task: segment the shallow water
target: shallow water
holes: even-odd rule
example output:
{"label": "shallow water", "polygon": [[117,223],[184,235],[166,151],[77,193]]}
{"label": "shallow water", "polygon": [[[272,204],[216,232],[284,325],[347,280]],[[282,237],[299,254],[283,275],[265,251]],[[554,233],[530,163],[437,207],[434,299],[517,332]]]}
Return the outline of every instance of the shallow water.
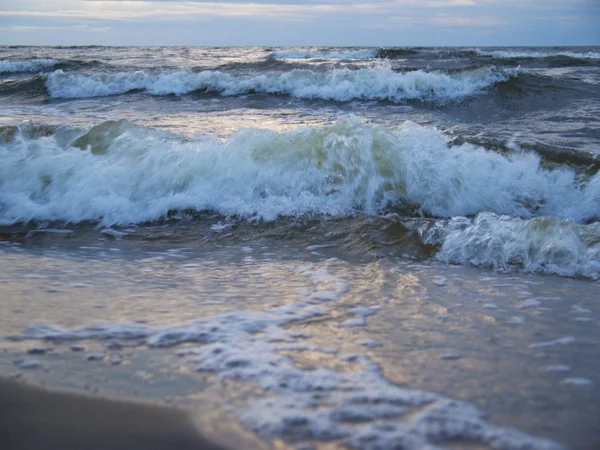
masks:
{"label": "shallow water", "polygon": [[[237,405],[229,412],[246,427],[266,439],[281,438],[293,444],[332,441],[366,449],[378,443],[386,449],[400,438],[416,449],[428,442],[443,446],[454,441],[479,443],[505,442],[498,448],[522,448],[525,437],[495,426],[513,428],[576,448],[594,448],[597,443],[597,371],[598,334],[597,283],[532,275],[501,275],[474,269],[388,257],[371,262],[346,261],[323,254],[331,247],[302,249],[279,243],[259,247],[227,245],[205,251],[160,245],[131,247],[114,241],[98,241],[92,246],[64,245],[41,248],[4,245],[1,265],[3,300],[2,329],[5,334],[1,365],[3,375],[21,373],[24,378],[51,386],[85,388],[106,395],[138,394],[191,406],[217,400],[225,382],[228,402]],[[461,420],[445,412],[447,398],[466,401],[455,405]],[[14,363],[34,358],[42,367],[24,370]],[[27,349],[49,346],[48,354],[26,355]],[[70,351],[74,344],[86,347],[80,354]],[[532,441],[533,448],[554,448],[537,441]],[[430,420],[440,424],[440,430],[426,428]],[[85,361],[94,352],[104,361]],[[474,404],[485,416],[469,412]]]}

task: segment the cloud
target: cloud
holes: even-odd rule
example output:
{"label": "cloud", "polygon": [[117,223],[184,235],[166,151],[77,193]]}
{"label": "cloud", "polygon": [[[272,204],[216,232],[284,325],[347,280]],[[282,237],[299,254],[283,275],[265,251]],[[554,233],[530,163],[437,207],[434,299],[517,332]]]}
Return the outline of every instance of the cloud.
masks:
{"label": "cloud", "polygon": [[[136,45],[149,44],[203,45],[208,43],[222,45],[256,44],[327,45],[478,45],[582,44],[600,43],[600,33],[597,26],[600,9],[586,0],[365,0],[357,2],[350,0],[227,0],[218,2],[209,0],[44,0],[4,0],[0,9],[0,42],[17,41],[27,38],[40,43],[53,42],[44,36],[57,36],[58,31],[84,23],[92,27],[72,36],[73,45],[90,33],[89,40],[99,38],[90,30],[110,27],[112,38],[125,45],[134,41]],[[476,41],[485,33],[489,41]]]}
{"label": "cloud", "polygon": [[381,0],[373,2],[356,2],[348,0],[312,0],[307,2],[294,0],[263,0],[258,2],[243,0],[231,0],[218,2],[206,0],[185,1],[171,0],[50,0],[43,3],[27,0],[6,0],[4,8],[0,12],[0,16],[21,15],[56,17],[99,17],[124,18],[156,16],[173,16],[189,14],[216,16],[243,16],[260,18],[266,16],[290,16],[301,14],[334,13],[340,14],[370,11],[379,14],[384,14],[391,11],[439,8],[443,9],[476,5],[474,0]]}
{"label": "cloud", "polygon": [[110,27],[90,27],[86,25],[55,26],[35,25],[26,26],[10,25],[5,26],[0,24],[0,31],[30,32],[31,31],[48,31],[65,30],[85,32],[105,32],[110,30]]}
{"label": "cloud", "polygon": [[494,16],[465,17],[457,16],[443,15],[429,19],[429,22],[440,25],[459,27],[495,27],[502,26],[505,22]]}

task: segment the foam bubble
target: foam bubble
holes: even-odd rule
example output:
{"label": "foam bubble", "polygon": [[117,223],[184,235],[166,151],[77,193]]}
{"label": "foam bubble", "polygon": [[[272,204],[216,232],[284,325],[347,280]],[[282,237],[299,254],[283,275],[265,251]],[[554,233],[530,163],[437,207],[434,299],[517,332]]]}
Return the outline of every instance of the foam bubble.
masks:
{"label": "foam bubble", "polygon": [[574,342],[575,342],[575,338],[571,337],[563,337],[550,341],[531,344],[529,347],[532,348],[537,348],[548,347],[558,345],[563,345],[570,344]]}
{"label": "foam bubble", "polygon": [[572,305],[571,307],[571,311],[569,312],[576,314],[590,314],[592,311],[590,309],[581,307],[582,306],[576,305]]}
{"label": "foam bubble", "polygon": [[566,378],[560,383],[575,386],[589,386],[593,384],[592,380],[586,378],[578,377],[568,377],[570,378]]}
{"label": "foam bubble", "polygon": [[433,284],[434,284],[438,286],[445,286],[447,282],[447,280],[445,277],[439,276],[437,276],[432,279]]}
{"label": "foam bubble", "polygon": [[530,298],[521,303],[517,306],[519,309],[523,309],[540,306],[541,304],[542,303],[537,300],[532,298]]}
{"label": "foam bubble", "polygon": [[546,371],[553,372],[567,372],[571,370],[571,369],[569,366],[565,365],[550,365],[545,368]]}
{"label": "foam bubble", "polygon": [[22,369],[32,369],[41,367],[41,363],[38,360],[30,358],[26,358],[17,362],[17,366]]}

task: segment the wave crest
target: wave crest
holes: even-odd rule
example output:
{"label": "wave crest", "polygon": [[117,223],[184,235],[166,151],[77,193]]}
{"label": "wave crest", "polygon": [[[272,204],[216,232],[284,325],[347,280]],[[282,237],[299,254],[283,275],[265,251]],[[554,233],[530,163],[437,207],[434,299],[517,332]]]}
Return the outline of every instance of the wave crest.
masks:
{"label": "wave crest", "polygon": [[51,59],[30,59],[26,60],[0,60],[0,73],[34,72],[41,71],[45,69],[49,69],[57,65],[58,61]]}
{"label": "wave crest", "polygon": [[52,98],[83,98],[116,95],[140,89],[154,95],[181,95],[196,91],[203,90],[227,96],[253,93],[284,94],[300,98],[346,101],[361,99],[366,100],[386,100],[396,102],[416,99],[439,102],[458,100],[465,97],[481,93],[498,82],[507,80],[517,72],[503,71],[492,68],[484,68],[449,74],[438,72],[427,72],[420,70],[402,73],[396,72],[388,65],[383,65],[355,70],[344,68],[320,72],[304,69],[297,69],[282,73],[269,73],[261,75],[234,75],[219,71],[204,71],[196,73],[186,71],[151,73],[142,71],[105,74],[98,73],[89,75],[68,73],[59,70],[47,75],[46,86]]}
{"label": "wave crest", "polygon": [[586,52],[558,51],[550,51],[546,52],[542,51],[486,51],[477,49],[476,52],[478,55],[504,59],[540,59],[547,58],[564,57],[576,59],[581,59],[600,60],[600,53],[590,51]]}

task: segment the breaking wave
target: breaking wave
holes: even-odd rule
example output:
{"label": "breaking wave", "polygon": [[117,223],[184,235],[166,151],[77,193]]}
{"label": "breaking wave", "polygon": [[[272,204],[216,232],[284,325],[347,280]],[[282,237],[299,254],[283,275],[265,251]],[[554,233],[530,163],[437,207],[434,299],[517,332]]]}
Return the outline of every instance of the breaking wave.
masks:
{"label": "breaking wave", "polygon": [[484,56],[490,56],[496,58],[506,59],[519,58],[519,59],[532,58],[540,59],[545,58],[566,57],[576,59],[583,59],[600,60],[600,53],[590,51],[586,52],[557,51],[553,52],[531,51],[492,51],[476,50],[477,54]]}
{"label": "breaking wave", "polygon": [[9,60],[0,60],[0,73],[35,72],[50,69],[58,64],[58,61],[51,59],[29,59],[27,60],[17,60],[13,61]]}
{"label": "breaking wave", "polygon": [[480,213],[475,218],[457,217],[447,220],[441,220],[420,227],[419,232],[423,244],[441,246],[435,258],[445,262],[489,267],[502,271],[518,270],[528,272],[569,276],[579,276],[595,279],[600,279],[600,222],[584,225],[575,223],[571,220],[561,220],[555,217],[538,217],[527,220],[490,213]]}
{"label": "breaking wave", "polygon": [[74,74],[59,70],[47,75],[46,86],[51,98],[85,98],[123,94],[132,91],[141,90],[153,95],[181,95],[197,91],[215,92],[225,96],[255,93],[284,94],[300,98],[345,101],[361,99],[370,100],[385,100],[398,102],[416,99],[436,102],[453,101],[484,92],[488,88],[496,83],[507,80],[518,72],[484,68],[448,74],[434,71],[428,72],[420,70],[401,73],[394,71],[389,65],[353,70],[343,68],[320,72],[304,69],[297,69],[282,73],[268,73],[261,75],[234,75],[219,71],[204,71],[196,73],[187,71],[152,73],[143,71],[114,73]]}
{"label": "breaking wave", "polygon": [[23,223],[33,220],[98,221],[106,225],[136,223],[159,219],[174,210],[210,210],[229,216],[269,220],[282,216],[317,214],[340,216],[361,212],[373,214],[389,211],[415,211],[440,217],[472,215],[485,211],[524,217],[553,216],[580,222],[597,219],[600,211],[600,174],[583,179],[567,166],[544,170],[538,155],[531,153],[516,153],[506,156],[469,144],[449,146],[445,134],[408,122],[394,130],[367,123],[355,117],[348,117],[328,126],[300,128],[284,134],[262,129],[246,129],[237,132],[225,143],[209,136],[190,140],[168,133],[132,125],[126,121],[105,122],[86,131],[30,125],[4,130],[0,147],[0,224]]}

